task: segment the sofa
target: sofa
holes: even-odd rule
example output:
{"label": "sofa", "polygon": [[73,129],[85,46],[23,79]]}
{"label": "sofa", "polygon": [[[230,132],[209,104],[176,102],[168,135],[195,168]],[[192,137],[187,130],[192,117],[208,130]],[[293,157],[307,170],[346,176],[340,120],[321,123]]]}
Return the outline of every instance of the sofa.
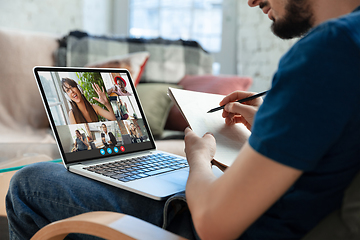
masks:
{"label": "sofa", "polygon": [[[211,74],[211,55],[202,50],[196,43],[192,42],[155,39],[153,44],[147,40],[130,40],[133,45],[129,48],[129,39],[114,39],[102,36],[90,36],[86,33],[78,32],[61,35],[19,31],[15,30],[0,28],[0,84],[0,169],[29,164],[34,162],[54,160],[60,157],[55,141],[51,132],[41,99],[32,72],[33,66],[81,66],[104,67],[129,67],[137,85],[137,89],[152,131],[156,138],[156,144],[159,149],[184,156],[184,145],[182,132],[187,125],[179,112],[166,95],[166,90],[169,85],[190,90],[221,94],[226,94],[236,89],[247,90],[250,86],[252,81],[250,77],[228,76],[215,76]],[[308,240],[317,239],[360,239],[360,173],[347,190],[342,208],[331,214],[325,219],[308,235],[304,239]],[[10,179],[15,171],[10,172],[0,172],[0,215],[6,216],[4,200]],[[185,59],[185,54],[180,50],[184,46],[190,48],[187,53],[199,60],[197,66],[182,63],[181,71],[173,67]],[[87,41],[99,41],[114,47],[117,41],[128,46],[123,48],[116,46],[118,50],[109,53],[108,48],[103,46],[98,48],[91,47],[91,43],[82,44]],[[153,112],[152,104],[161,105],[160,112]],[[81,49],[93,49],[92,53],[84,56]],[[169,56],[172,63],[166,61],[156,62],[160,59],[165,61]],[[153,99],[161,101],[150,103]],[[155,62],[150,59],[155,55]],[[76,47],[69,42],[76,43]],[[5,231],[0,228],[0,233]],[[81,54],[75,55],[76,51]]]}
{"label": "sofa", "polygon": [[[108,36],[91,36],[83,32],[76,31],[61,35],[21,31],[10,29],[0,28],[0,84],[0,169],[20,166],[40,161],[47,161],[60,158],[60,154],[56,145],[32,71],[33,66],[119,67],[128,68],[132,76],[158,148],[175,154],[184,155],[183,131],[187,125],[180,113],[166,94],[166,90],[170,86],[191,90],[213,93],[224,94],[230,93],[234,89],[247,90],[250,86],[252,81],[250,77],[228,76],[212,76],[212,56],[201,48],[199,44],[193,41],[154,39],[141,39],[119,38]],[[0,174],[0,215],[5,215],[5,205],[4,200],[10,179],[14,171]]]}

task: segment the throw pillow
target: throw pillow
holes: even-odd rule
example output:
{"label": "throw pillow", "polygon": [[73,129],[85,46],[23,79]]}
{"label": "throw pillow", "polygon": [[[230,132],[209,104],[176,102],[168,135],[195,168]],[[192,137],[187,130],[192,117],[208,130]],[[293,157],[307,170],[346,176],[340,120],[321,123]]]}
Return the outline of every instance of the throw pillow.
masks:
{"label": "throw pillow", "polygon": [[[182,89],[201,92],[226,95],[236,90],[244,91],[248,90],[252,83],[252,78],[248,77],[232,76],[226,76],[204,75],[186,75],[178,84],[184,88]],[[188,125],[181,113],[176,106],[173,106],[170,111],[165,127],[166,129],[173,130],[183,131]]]}
{"label": "throw pillow", "polygon": [[86,67],[101,68],[123,68],[128,69],[132,77],[135,87],[139,83],[146,64],[148,59],[149,59],[150,54],[147,52],[135,52],[137,53],[132,53],[124,55],[114,57],[103,60],[98,62],[87,64]]}
{"label": "throw pillow", "polygon": [[137,91],[149,125],[153,135],[157,138],[162,135],[167,118],[170,110],[173,105],[172,101],[167,95],[167,91],[168,87],[180,87],[175,84],[157,83],[142,83],[137,86]]}
{"label": "throw pillow", "polygon": [[252,83],[252,79],[249,77],[244,77],[229,75],[230,76],[223,75],[225,76],[205,75],[187,75],[179,83],[185,90],[189,90],[202,92],[209,93],[226,95],[236,90],[244,91],[248,90]]}

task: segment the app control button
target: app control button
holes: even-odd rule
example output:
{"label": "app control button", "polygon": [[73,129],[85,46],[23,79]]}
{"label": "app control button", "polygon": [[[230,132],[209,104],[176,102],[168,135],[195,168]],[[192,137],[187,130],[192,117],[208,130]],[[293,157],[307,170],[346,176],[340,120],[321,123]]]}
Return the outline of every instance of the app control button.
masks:
{"label": "app control button", "polygon": [[114,152],[117,153],[118,153],[119,149],[116,147],[114,147]]}
{"label": "app control button", "polygon": [[103,156],[105,154],[105,150],[104,149],[100,149],[100,152]]}
{"label": "app control button", "polygon": [[111,148],[107,148],[107,151],[110,155],[112,153],[112,149]]}

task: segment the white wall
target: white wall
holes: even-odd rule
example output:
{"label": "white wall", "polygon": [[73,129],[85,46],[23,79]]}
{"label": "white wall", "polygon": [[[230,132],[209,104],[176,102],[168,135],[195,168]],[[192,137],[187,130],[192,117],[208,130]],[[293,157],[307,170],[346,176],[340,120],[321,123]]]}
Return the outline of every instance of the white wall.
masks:
{"label": "white wall", "polygon": [[237,10],[238,0],[223,0],[223,11],[222,30],[222,34],[221,51],[218,53],[214,53],[214,60],[220,64],[220,74],[237,74],[237,62],[236,64],[237,54],[236,47],[237,43],[236,39],[237,35]]}
{"label": "white wall", "polygon": [[53,0],[0,0],[0,27],[12,28],[15,29],[31,31],[44,32],[58,34],[66,34],[69,30],[81,29],[83,26],[83,0],[61,0],[57,1]]}
{"label": "white wall", "polygon": [[281,40],[272,33],[270,29],[271,21],[258,7],[254,8],[250,8],[245,0],[238,1],[238,24],[237,47],[237,74],[241,76],[249,76],[253,78],[253,84],[250,90],[258,92],[270,88],[273,75],[277,69],[280,58],[297,40]]}
{"label": "white wall", "polygon": [[112,12],[113,3],[112,0],[83,0],[83,30],[91,34],[98,35],[105,35],[113,33],[112,24],[113,15]]}

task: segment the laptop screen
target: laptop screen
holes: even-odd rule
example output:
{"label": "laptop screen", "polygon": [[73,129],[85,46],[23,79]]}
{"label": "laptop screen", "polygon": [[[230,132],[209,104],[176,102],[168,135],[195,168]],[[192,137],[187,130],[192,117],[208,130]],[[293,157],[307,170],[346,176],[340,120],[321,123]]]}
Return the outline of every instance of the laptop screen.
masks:
{"label": "laptop screen", "polygon": [[129,73],[128,70],[75,68],[61,68],[35,67],[34,71],[47,113],[63,158],[66,164],[101,158],[154,149],[155,145]]}

